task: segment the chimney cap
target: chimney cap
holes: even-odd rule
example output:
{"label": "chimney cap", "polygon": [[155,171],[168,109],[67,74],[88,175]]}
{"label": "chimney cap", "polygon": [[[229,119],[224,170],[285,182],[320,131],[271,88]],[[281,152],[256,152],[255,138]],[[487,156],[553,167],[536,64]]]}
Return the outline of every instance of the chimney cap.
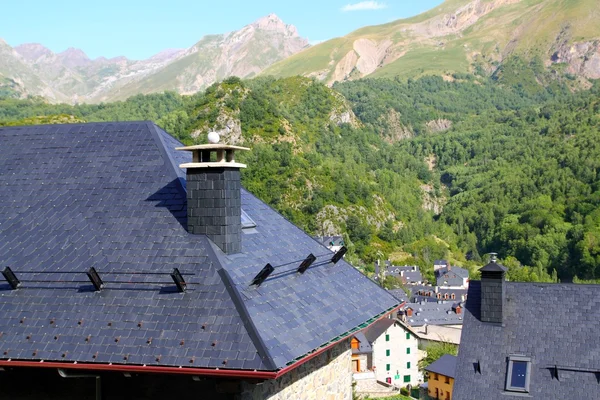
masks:
{"label": "chimney cap", "polygon": [[491,262],[486,265],[479,270],[482,272],[506,272],[507,268],[495,262]]}
{"label": "chimney cap", "polygon": [[250,148],[238,146],[222,144],[204,144],[202,145],[196,145],[180,147],[174,148],[177,150],[183,151],[206,150],[216,150],[220,149],[227,150],[242,150],[249,151]]}
{"label": "chimney cap", "polygon": [[[224,167],[235,168],[246,168],[246,164],[236,163],[234,157],[235,150],[248,151],[251,149],[245,147],[213,143],[214,144],[197,145],[181,147],[177,147],[176,150],[183,151],[191,151],[193,155],[193,161],[189,163],[180,164],[180,168],[220,168]],[[210,153],[216,152],[216,161],[211,161]]]}

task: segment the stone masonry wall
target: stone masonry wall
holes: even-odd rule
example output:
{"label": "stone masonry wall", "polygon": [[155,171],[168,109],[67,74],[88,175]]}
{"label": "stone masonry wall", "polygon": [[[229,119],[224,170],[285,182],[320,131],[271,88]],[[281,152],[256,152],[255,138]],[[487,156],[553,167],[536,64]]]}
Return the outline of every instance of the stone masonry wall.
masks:
{"label": "stone masonry wall", "polygon": [[350,341],[347,339],[295,369],[285,374],[278,379],[267,381],[261,384],[255,384],[243,383],[241,400],[352,400],[352,378]]}

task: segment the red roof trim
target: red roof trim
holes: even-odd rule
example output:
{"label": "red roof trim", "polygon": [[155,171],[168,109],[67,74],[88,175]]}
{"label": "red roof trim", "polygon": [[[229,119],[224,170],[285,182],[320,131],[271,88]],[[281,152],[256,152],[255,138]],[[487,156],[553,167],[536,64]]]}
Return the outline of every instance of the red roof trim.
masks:
{"label": "red roof trim", "polygon": [[325,347],[309,355],[295,363],[288,366],[277,372],[277,378],[278,378],[287,372],[301,365],[339,343],[347,339],[351,335],[364,330],[374,323],[384,318],[385,318],[393,312],[406,305],[406,301],[401,303],[388,312],[382,315],[381,317],[374,321],[366,327],[360,330],[342,338],[337,341],[332,343]]}
{"label": "red roof trim", "polygon": [[[0,360],[0,367],[24,367],[47,368],[58,368],[74,370],[127,372],[196,375],[222,377],[249,378],[265,380],[272,379],[276,379],[288,372],[298,367],[341,342],[347,339],[348,335],[328,345],[292,364],[278,371],[268,371],[220,369],[160,366],[110,364],[99,364],[58,362],[11,360]],[[404,306],[406,302],[403,302],[390,311],[384,314],[373,323],[387,317],[391,313]]]}
{"label": "red roof trim", "polygon": [[179,367],[151,366],[131,365],[109,364],[72,363],[62,362],[28,361],[15,360],[15,361],[8,360],[1,360],[0,367],[24,367],[47,368],[57,368],[75,370],[85,370],[126,372],[176,374],[213,376],[264,379],[276,379],[277,372],[245,370],[239,370]]}

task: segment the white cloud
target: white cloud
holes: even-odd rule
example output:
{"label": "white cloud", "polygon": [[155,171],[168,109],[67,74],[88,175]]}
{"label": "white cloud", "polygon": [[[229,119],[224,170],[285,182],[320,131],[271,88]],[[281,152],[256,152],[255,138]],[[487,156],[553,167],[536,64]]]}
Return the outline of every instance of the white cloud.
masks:
{"label": "white cloud", "polygon": [[341,10],[345,12],[350,11],[373,10],[388,8],[386,4],[375,1],[363,1],[358,3],[350,4],[345,5]]}

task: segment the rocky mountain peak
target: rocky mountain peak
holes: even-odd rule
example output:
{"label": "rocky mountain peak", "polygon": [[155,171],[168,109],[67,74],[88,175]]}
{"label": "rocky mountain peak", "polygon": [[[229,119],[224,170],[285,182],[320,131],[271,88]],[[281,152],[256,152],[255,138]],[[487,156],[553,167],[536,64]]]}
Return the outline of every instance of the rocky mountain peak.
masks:
{"label": "rocky mountain peak", "polygon": [[26,43],[15,47],[14,50],[27,60],[35,62],[37,60],[42,57],[49,57],[54,54],[51,50],[42,45],[38,43]]}
{"label": "rocky mountain peak", "polygon": [[92,62],[83,50],[71,47],[66,50],[62,52],[57,54],[62,64],[68,67],[73,68],[84,66],[91,64]]}
{"label": "rocky mountain peak", "polygon": [[267,31],[272,31],[284,33],[287,36],[291,36],[295,37],[299,35],[295,26],[286,24],[275,14],[272,13],[268,15],[260,18],[251,24],[251,26],[257,29]]}
{"label": "rocky mountain peak", "polygon": [[167,49],[163,50],[156,54],[151,57],[148,61],[157,62],[162,62],[167,61],[173,59],[177,57],[185,52],[185,49],[181,49],[171,48],[172,49]]}

